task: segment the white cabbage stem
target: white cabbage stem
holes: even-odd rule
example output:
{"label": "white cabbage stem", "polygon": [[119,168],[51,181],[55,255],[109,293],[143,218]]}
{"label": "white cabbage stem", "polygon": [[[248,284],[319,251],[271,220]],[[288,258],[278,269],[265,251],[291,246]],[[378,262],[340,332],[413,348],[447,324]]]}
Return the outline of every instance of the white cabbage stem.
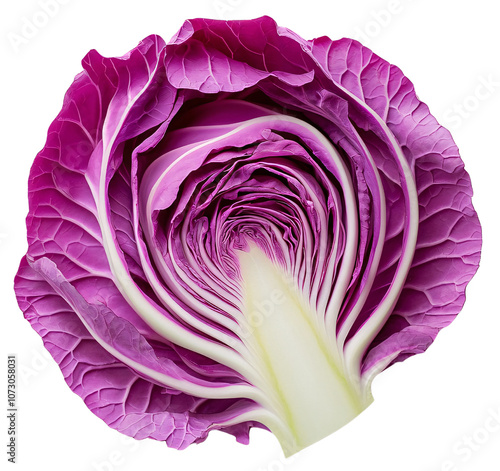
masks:
{"label": "white cabbage stem", "polygon": [[242,279],[243,309],[247,323],[243,330],[249,332],[243,339],[255,357],[255,364],[259,365],[260,371],[265,372],[266,385],[258,385],[276,406],[275,412],[288,429],[288,433],[270,428],[280,441],[285,454],[289,456],[329,435],[349,422],[372,402],[360,395],[358,386],[349,382],[341,367],[336,362],[326,345],[321,331],[318,327],[318,313],[314,312],[302,298],[301,294],[279,268],[254,244],[248,252],[238,252]]}

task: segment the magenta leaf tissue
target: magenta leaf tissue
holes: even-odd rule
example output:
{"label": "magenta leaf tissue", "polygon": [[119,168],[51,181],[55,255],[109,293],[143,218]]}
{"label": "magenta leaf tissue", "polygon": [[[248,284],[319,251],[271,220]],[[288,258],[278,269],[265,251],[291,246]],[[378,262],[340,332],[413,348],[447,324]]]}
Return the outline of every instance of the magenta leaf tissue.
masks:
{"label": "magenta leaf tissue", "polygon": [[61,112],[50,126],[45,147],[36,157],[29,177],[28,249],[15,280],[15,291],[22,311],[59,365],[69,387],[84,400],[89,409],[111,427],[138,439],[153,438],[179,450],[206,439],[210,430],[223,430],[247,444],[251,427],[265,428],[274,433],[288,456],[341,428],[372,403],[371,381],[390,365],[427,350],[441,328],[449,325],[463,306],[466,286],[479,265],[482,231],[471,201],[471,183],[450,133],[436,121],[402,72],[354,40],[319,38],[308,42],[267,17],[244,21],[188,20],[169,43],[151,35],[123,57],[105,58],[92,49],[66,95]]}

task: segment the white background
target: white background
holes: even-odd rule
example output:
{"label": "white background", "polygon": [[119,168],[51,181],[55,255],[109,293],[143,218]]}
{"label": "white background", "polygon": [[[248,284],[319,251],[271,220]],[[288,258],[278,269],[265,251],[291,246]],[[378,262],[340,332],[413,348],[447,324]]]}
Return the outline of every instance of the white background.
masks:
{"label": "white background", "polygon": [[[17,353],[19,365],[18,463],[15,470],[92,471],[167,470],[268,471],[317,469],[407,471],[491,471],[500,469],[500,421],[499,215],[500,173],[499,163],[500,47],[499,12],[494,1],[412,0],[338,1],[305,0],[133,1],[62,0],[45,21],[40,0],[5,1],[0,19],[2,58],[1,67],[0,264],[1,315],[0,407],[3,415],[6,408],[6,354]],[[126,440],[93,415],[65,383],[56,363],[46,358],[40,339],[23,317],[15,301],[12,286],[17,266],[26,249],[24,219],[27,212],[27,177],[33,158],[44,145],[47,129],[61,107],[63,95],[81,68],[80,61],[89,49],[95,48],[104,55],[122,55],[152,32],[168,40],[188,17],[253,18],[265,14],[272,16],[279,23],[309,39],[326,34],[333,39],[346,36],[360,39],[385,59],[399,66],[415,85],[418,94],[441,123],[449,126],[459,147],[475,189],[474,203],[483,225],[484,242],[481,268],[467,289],[467,304],[455,322],[441,333],[428,351],[393,367],[378,377],[373,386],[375,403],[349,425],[285,462],[276,439],[266,431],[253,430],[250,446],[240,445],[230,436],[215,431],[205,443],[180,452],[167,448],[163,442]],[[6,462],[7,419],[0,420],[1,469],[13,466]],[[25,24],[36,21],[39,26],[28,28]]]}

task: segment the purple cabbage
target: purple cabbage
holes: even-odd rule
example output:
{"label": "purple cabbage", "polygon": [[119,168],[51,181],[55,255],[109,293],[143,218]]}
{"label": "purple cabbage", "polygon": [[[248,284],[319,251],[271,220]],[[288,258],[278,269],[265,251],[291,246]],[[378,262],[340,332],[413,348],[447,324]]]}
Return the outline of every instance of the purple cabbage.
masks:
{"label": "purple cabbage", "polygon": [[14,282],[20,308],[59,365],[69,387],[84,400],[90,410],[112,427],[134,438],[153,438],[179,449],[204,441],[211,429],[232,433],[240,443],[248,443],[250,427],[264,427],[275,433],[288,455],[340,428],[371,403],[371,379],[391,365],[426,350],[440,330],[453,320],[464,304],[466,286],[478,268],[482,231],[471,201],[471,183],[450,133],[437,122],[403,73],[354,40],[322,37],[309,42],[264,17],[246,21],[188,20],[169,43],[152,35],[123,57],[106,59],[93,50],[82,60],[83,69],[66,94],[61,112],[50,126],[45,146],[35,159],[29,178],[28,250]]}

